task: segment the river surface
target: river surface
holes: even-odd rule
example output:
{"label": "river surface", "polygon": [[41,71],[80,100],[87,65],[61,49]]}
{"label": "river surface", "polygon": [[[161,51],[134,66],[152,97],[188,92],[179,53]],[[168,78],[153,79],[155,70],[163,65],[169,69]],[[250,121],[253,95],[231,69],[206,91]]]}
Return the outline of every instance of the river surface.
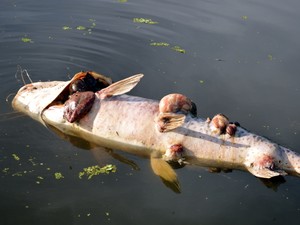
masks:
{"label": "river surface", "polygon": [[[26,70],[33,81],[66,80],[81,70],[93,70],[118,80],[137,73],[142,73],[146,75],[131,94],[158,100],[165,95],[174,92],[182,93],[190,97],[198,106],[198,114],[205,118],[221,112],[248,129],[300,153],[300,10],[300,1],[296,0],[241,0],[184,0],[130,0],[126,1],[110,0],[25,0],[1,0],[0,7],[0,182],[0,225],[93,224],[199,224],[203,225],[264,224],[300,224],[300,178],[288,176],[279,186],[264,183],[247,172],[237,171],[230,173],[210,173],[205,168],[189,166],[176,170],[181,186],[181,194],[175,193],[164,185],[152,172],[149,159],[117,151],[119,155],[135,163],[137,168],[113,158],[100,149],[95,152],[90,150],[88,144],[77,140],[72,144],[28,117],[13,113],[11,106],[13,95],[22,85],[21,67],[25,78]],[[86,177],[79,178],[79,174],[83,169],[98,164],[102,165],[111,164],[117,167],[116,173],[101,174],[90,179]]]}

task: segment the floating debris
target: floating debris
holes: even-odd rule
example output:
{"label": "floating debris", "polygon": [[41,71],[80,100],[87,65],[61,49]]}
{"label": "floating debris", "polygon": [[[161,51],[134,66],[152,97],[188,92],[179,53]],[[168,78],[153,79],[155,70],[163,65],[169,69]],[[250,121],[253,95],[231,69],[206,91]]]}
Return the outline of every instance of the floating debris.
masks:
{"label": "floating debris", "polygon": [[71,30],[72,28],[68,26],[63,26],[62,29],[65,30]]}
{"label": "floating debris", "polygon": [[21,160],[20,159],[20,157],[18,155],[14,154],[12,154],[12,157],[17,161]]}
{"label": "floating debris", "polygon": [[79,172],[79,176],[80,180],[83,176],[87,175],[88,179],[90,179],[94,176],[101,174],[108,174],[112,172],[116,172],[116,166],[111,164],[109,164],[103,167],[97,166],[99,165],[93,166],[89,166],[91,167],[84,168],[82,172]]}
{"label": "floating debris", "polygon": [[244,20],[247,20],[248,18],[248,16],[244,16],[246,15],[242,16],[243,21]]}
{"label": "floating debris", "polygon": [[33,43],[32,39],[30,38],[24,37],[20,40],[22,40],[22,42],[27,43]]}
{"label": "floating debris", "polygon": [[268,54],[268,58],[271,62],[273,60],[273,56],[270,54]]}
{"label": "floating debris", "polygon": [[9,168],[7,167],[3,169],[2,168],[2,172],[6,174],[9,172]]}
{"label": "floating debris", "polygon": [[87,28],[83,26],[77,26],[76,29],[79,30],[85,30]]}
{"label": "floating debris", "polygon": [[91,28],[95,28],[96,26],[96,20],[94,19],[89,19],[89,23],[90,21],[92,23],[90,27]]}
{"label": "floating debris", "polygon": [[[152,42],[151,41],[150,46],[163,47],[170,47],[170,44],[166,42]],[[184,49],[177,45],[176,45],[172,47],[171,48],[171,49],[177,52],[182,53],[186,53],[186,51]]]}
{"label": "floating debris", "polygon": [[204,84],[204,80],[199,80],[200,84]]}
{"label": "floating debris", "polygon": [[173,50],[180,53],[184,53],[183,54],[187,52],[179,46],[175,46],[171,48]]}
{"label": "floating debris", "polygon": [[170,44],[165,42],[153,42],[149,44],[152,46],[166,47],[170,46]]}
{"label": "floating debris", "polygon": [[151,20],[153,19],[141,18],[133,18],[133,22],[136,23],[141,23],[154,25],[152,24],[158,24],[158,22]]}
{"label": "floating debris", "polygon": [[61,174],[63,173],[57,172],[55,174],[54,172],[55,179],[59,180],[64,178],[65,177]]}

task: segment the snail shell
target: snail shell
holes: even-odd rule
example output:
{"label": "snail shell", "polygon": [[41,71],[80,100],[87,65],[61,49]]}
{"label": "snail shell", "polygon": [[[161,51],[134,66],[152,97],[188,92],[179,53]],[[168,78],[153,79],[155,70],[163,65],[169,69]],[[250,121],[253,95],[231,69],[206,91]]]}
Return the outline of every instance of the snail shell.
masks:
{"label": "snail shell", "polygon": [[211,121],[211,123],[213,127],[213,131],[217,132],[219,134],[224,134],[228,125],[229,125],[229,123],[228,119],[225,115],[221,114],[216,114],[218,115],[215,115]]}
{"label": "snail shell", "polygon": [[164,96],[160,101],[159,105],[159,109],[160,113],[177,113],[179,112],[185,114],[191,113],[194,117],[197,113],[196,105],[190,100],[190,99],[185,96],[181,94],[171,94]]}
{"label": "snail shell", "polygon": [[237,128],[238,127],[234,124],[229,124],[226,128],[226,133],[230,135],[230,136],[234,136],[236,132]]}

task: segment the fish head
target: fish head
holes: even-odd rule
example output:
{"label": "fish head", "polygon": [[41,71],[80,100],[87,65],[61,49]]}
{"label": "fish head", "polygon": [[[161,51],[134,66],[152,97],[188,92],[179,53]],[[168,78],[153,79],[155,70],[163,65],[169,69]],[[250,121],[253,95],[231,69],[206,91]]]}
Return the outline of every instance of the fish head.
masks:
{"label": "fish head", "polygon": [[42,115],[44,110],[53,105],[63,105],[70,95],[70,85],[79,79],[83,79],[89,75],[93,77],[97,82],[103,84],[104,86],[108,86],[113,82],[110,78],[100,74],[92,71],[86,72],[80,72],[74,75],[73,78],[68,81],[58,81],[38,82],[27,84],[20,89],[12,101],[12,105],[15,110],[23,113],[42,123],[44,125],[46,125],[43,119]]}
{"label": "fish head", "polygon": [[42,112],[49,106],[54,102],[59,102],[59,99],[64,91],[68,87],[69,82],[59,81],[51,81],[49,82],[37,82],[28,84],[22,87],[17,93],[12,102],[12,105],[15,110],[23,113],[40,122],[45,125],[42,119]]}

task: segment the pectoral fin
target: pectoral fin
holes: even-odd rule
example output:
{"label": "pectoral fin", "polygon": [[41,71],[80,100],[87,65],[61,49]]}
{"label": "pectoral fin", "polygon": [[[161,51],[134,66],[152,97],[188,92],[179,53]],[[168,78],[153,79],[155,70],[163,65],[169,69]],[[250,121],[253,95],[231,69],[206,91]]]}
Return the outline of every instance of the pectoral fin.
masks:
{"label": "pectoral fin", "polygon": [[171,189],[176,193],[180,193],[180,187],[179,182],[177,178],[177,175],[170,165],[160,157],[154,154],[152,154],[151,157],[151,166],[153,171],[156,175],[160,177],[164,184]]}
{"label": "pectoral fin", "polygon": [[134,88],[139,82],[144,75],[142,74],[138,74],[133,76],[132,76],[119,81],[114,83],[107,87],[99,91],[98,93],[101,99],[108,97],[124,94],[128,92]]}
{"label": "pectoral fin", "polygon": [[186,117],[185,116],[184,114],[167,113],[163,113],[158,116],[158,121],[159,131],[162,132],[167,132],[171,130],[175,129],[183,125],[184,122]]}
{"label": "pectoral fin", "polygon": [[283,176],[288,174],[285,171],[281,170],[273,170],[269,168],[259,167],[248,167],[247,170],[252,174],[257,177],[262,178],[269,178],[267,179],[278,176]]}

